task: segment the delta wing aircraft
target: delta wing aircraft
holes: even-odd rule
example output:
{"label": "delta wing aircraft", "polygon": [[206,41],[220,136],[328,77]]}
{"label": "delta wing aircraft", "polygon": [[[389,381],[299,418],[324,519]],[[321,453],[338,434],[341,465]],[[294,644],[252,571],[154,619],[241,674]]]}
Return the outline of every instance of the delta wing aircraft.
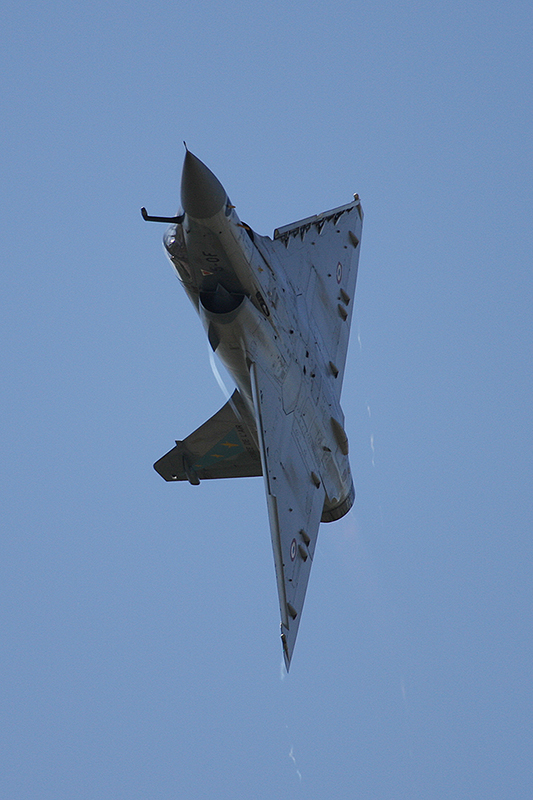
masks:
{"label": "delta wing aircraft", "polygon": [[353,307],[363,216],[358,194],[352,202],[274,230],[273,238],[259,235],[242,222],[221,183],[197,157],[186,149],[181,182],[182,213],[174,217],[155,217],[142,210],[144,220],[171,223],[164,236],[164,245],[178,277],[202,321],[211,346],[235,380],[237,388],[223,408],[155,463],[155,470],[167,481],[188,481],[195,486],[205,479],[263,475],[271,533],[281,616],[281,638],[287,671],[292,657],[320,524],[341,518],[350,510],[355,496],[348,458],[348,444],[340,400]]}

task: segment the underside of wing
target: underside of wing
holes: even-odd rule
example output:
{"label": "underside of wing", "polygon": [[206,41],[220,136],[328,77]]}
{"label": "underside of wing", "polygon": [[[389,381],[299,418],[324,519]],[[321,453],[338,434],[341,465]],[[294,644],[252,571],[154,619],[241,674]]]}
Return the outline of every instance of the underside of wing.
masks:
{"label": "underside of wing", "polygon": [[218,412],[184,440],[176,442],[176,446],[154,464],[155,470],[167,481],[188,481],[194,485],[205,479],[258,476],[262,474],[260,455],[256,441],[255,421],[248,411],[238,391],[236,389],[231,398]]}
{"label": "underside of wing", "polygon": [[305,445],[306,438],[299,429],[297,412],[285,413],[279,384],[257,364],[252,364],[251,373],[258,432],[274,556],[280,606],[282,641],[286,667],[289,668],[300,621],[324,503],[325,491],[316,473],[311,452]]}
{"label": "underside of wing", "polygon": [[354,202],[274,230],[274,240],[264,237],[256,237],[255,242],[267,261],[269,257],[281,264],[297,295],[304,297],[311,331],[328,367],[335,376],[339,395],[343,379],[355,293],[363,217],[363,210],[356,194]]}

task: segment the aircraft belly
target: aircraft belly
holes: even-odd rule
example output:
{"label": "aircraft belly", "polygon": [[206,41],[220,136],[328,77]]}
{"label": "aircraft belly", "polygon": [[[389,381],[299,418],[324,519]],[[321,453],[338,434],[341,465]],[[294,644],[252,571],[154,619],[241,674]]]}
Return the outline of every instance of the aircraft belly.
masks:
{"label": "aircraft belly", "polygon": [[243,286],[236,273],[232,263],[218,237],[212,230],[205,226],[197,223],[189,222],[189,227],[185,231],[185,239],[189,262],[189,269],[194,275],[194,281],[200,291],[205,292],[215,291],[218,284],[222,284],[228,292],[243,293]]}

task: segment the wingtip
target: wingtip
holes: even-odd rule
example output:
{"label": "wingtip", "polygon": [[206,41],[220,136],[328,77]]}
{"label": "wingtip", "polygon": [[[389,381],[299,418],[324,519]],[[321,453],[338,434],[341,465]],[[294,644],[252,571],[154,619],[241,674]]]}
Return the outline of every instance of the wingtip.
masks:
{"label": "wingtip", "polygon": [[292,655],[289,650],[287,639],[284,632],[282,631],[281,636],[283,651],[284,660],[287,673],[290,671],[291,655]]}

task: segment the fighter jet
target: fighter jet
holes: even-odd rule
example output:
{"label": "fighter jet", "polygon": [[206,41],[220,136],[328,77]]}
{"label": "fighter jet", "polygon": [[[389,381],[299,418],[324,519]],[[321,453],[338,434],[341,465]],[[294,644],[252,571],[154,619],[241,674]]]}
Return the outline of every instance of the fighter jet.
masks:
{"label": "fighter jet", "polygon": [[281,636],[285,665],[289,669],[302,611],[320,523],[341,519],[351,508],[355,494],[348,457],[348,443],[340,401],[354,300],[363,216],[358,194],[350,203],[276,229],[272,238],[258,234],[241,221],[222,184],[198,158],[186,149],[181,180],[182,213],[174,217],[155,217],[142,210],[144,220],[171,223],[164,236],[164,247],[181,283],[201,319],[210,344],[236,382],[235,392],[220,410],[154,464],[155,469],[166,481],[186,481],[195,486],[205,479],[263,476],[273,549],[281,618]]}

